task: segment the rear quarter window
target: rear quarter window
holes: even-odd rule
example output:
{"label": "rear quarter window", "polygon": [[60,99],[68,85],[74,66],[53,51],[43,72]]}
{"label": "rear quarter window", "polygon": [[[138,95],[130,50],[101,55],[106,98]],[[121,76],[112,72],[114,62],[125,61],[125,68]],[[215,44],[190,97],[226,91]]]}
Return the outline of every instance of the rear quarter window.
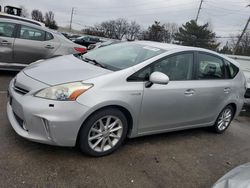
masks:
{"label": "rear quarter window", "polygon": [[46,32],[46,38],[45,39],[46,41],[51,40],[54,38],[52,34],[48,32]]}
{"label": "rear quarter window", "polygon": [[229,71],[229,76],[230,78],[234,78],[237,74],[239,72],[239,68],[230,62],[226,60],[225,61],[228,67]]}

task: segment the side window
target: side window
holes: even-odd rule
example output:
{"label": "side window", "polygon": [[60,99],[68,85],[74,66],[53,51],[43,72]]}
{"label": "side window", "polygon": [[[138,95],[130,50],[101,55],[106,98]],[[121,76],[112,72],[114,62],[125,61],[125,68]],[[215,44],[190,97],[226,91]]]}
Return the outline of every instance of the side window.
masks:
{"label": "side window", "polygon": [[12,37],[14,33],[15,25],[15,24],[3,22],[0,22],[0,36],[5,37]]}
{"label": "side window", "polygon": [[239,72],[239,68],[237,67],[233,64],[226,60],[223,60],[227,63],[229,70],[230,78],[234,78],[237,74]]}
{"label": "side window", "polygon": [[193,59],[194,61],[193,53],[182,53],[184,54],[180,54],[169,57],[167,57],[154,63],[153,63],[140,71],[131,76],[129,80],[133,81],[134,80],[143,81],[148,80],[149,77],[151,73],[156,71],[161,72],[167,75],[172,81],[185,80],[191,80],[193,76]]}
{"label": "side window", "polygon": [[30,27],[26,26],[21,26],[20,33],[20,35],[19,35],[21,39],[33,40],[40,41],[44,41],[45,39],[45,33],[46,33],[45,31]]}
{"label": "side window", "polygon": [[221,79],[225,78],[225,67],[222,59],[216,57],[212,55],[210,55],[203,53],[199,53],[198,64],[198,79]]}
{"label": "side window", "polygon": [[47,32],[46,33],[46,40],[45,38],[46,41],[51,40],[54,38],[52,34]]}

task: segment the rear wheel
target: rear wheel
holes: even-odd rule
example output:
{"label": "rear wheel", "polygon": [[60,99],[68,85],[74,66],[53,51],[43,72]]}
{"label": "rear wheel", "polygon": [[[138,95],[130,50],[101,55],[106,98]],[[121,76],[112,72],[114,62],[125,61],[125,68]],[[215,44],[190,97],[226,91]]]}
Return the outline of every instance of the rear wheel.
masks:
{"label": "rear wheel", "polygon": [[92,156],[103,156],[111,153],[117,149],[121,145],[125,138],[127,133],[127,120],[124,114],[120,111],[116,109],[106,109],[95,112],[88,120],[84,123],[79,135],[80,136],[79,141],[80,149],[85,153]]}
{"label": "rear wheel", "polygon": [[222,110],[217,119],[213,127],[215,131],[215,132],[219,133],[223,133],[230,125],[234,115],[234,108],[230,105],[227,106]]}

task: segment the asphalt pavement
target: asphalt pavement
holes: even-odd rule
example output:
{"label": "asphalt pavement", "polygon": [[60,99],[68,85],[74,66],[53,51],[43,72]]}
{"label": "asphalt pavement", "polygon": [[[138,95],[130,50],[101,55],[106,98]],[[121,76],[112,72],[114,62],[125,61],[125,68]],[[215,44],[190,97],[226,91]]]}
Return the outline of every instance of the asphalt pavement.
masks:
{"label": "asphalt pavement", "polygon": [[150,187],[185,188],[210,187],[220,177],[232,168],[250,161],[250,108],[242,112],[241,116],[234,120],[230,128],[223,135],[215,134],[206,128],[189,130],[137,138],[127,140],[119,150],[108,156],[99,158],[95,158],[84,155],[76,148],[58,147],[45,145],[31,142],[22,138],[15,133],[7,119],[6,112],[7,94],[6,89],[11,78],[15,76],[14,72],[0,72],[0,186],[5,188],[18,187],[114,187],[141,187],[145,188]]}

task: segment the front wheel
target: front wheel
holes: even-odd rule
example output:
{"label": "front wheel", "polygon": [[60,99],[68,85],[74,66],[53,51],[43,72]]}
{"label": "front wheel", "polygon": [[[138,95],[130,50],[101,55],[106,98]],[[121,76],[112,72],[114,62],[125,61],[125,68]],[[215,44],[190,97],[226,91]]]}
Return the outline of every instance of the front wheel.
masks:
{"label": "front wheel", "polygon": [[229,127],[234,115],[234,110],[232,106],[230,105],[227,106],[222,110],[217,119],[213,127],[215,132],[220,133],[222,133]]}
{"label": "front wheel", "polygon": [[79,135],[80,136],[79,141],[80,149],[85,153],[92,156],[102,156],[110,154],[114,151],[121,145],[125,138],[127,133],[127,120],[124,114],[120,111],[116,109],[105,109],[96,112],[84,123]]}

